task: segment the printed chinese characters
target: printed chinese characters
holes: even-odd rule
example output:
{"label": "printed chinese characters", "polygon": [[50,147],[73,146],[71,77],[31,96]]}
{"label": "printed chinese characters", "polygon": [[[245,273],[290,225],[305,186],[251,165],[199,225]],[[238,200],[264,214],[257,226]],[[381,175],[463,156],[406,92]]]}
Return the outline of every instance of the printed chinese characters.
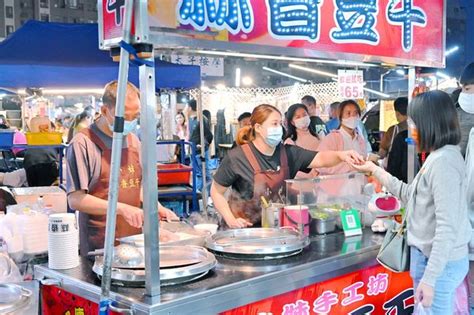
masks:
{"label": "printed chinese characters", "polygon": [[201,55],[199,62],[200,65],[203,66],[209,66],[210,61],[208,57],[202,56]]}
{"label": "printed chinese characters", "polygon": [[413,289],[408,289],[400,293],[390,300],[386,302],[383,306],[383,308],[386,312],[386,314],[412,314],[414,309],[414,304],[409,305],[407,300],[412,299],[414,294]]}
{"label": "printed chinese characters", "polygon": [[195,65],[199,65],[201,69],[201,77],[212,76],[224,76],[224,65],[223,58],[219,57],[196,56],[192,55],[181,55],[171,54],[171,62],[176,64]]}
{"label": "printed chinese characters", "polygon": [[[413,289],[408,289],[399,293],[393,297],[386,297],[387,301],[377,309],[370,297],[372,297],[387,293],[389,286],[389,274],[385,273],[378,273],[369,277],[367,282],[360,281],[352,284],[342,289],[342,294],[340,291],[326,290],[314,300],[312,311],[316,314],[335,314],[343,309],[345,314],[357,315],[370,314],[377,311],[382,314],[392,315],[401,314],[411,314],[410,311],[413,311],[413,304],[409,302],[413,301]],[[299,299],[295,302],[283,305],[282,315],[307,315],[311,314],[310,306],[308,301],[303,299]]]}
{"label": "printed chinese characters", "polygon": [[331,291],[325,291],[319,298],[314,301],[313,306],[313,311],[318,314],[325,314],[330,312],[332,307],[333,306],[338,304],[338,295]]}
{"label": "printed chinese characters", "polygon": [[345,306],[349,305],[362,300],[364,299],[364,295],[362,294],[358,294],[358,289],[362,288],[364,286],[364,282],[357,282],[352,285],[348,287],[346,287],[343,291],[344,294],[349,295],[342,301],[342,305]]}
{"label": "printed chinese characters", "polygon": [[[74,310],[74,315],[84,315],[85,313],[84,308],[80,307],[76,307]],[[72,314],[69,310],[65,312],[64,315],[72,315]]]}
{"label": "printed chinese characters", "polygon": [[335,12],[335,20],[338,27],[333,29],[330,34],[330,38],[335,42],[340,43],[344,43],[348,42],[355,43],[364,43],[373,45],[377,45],[379,42],[379,35],[375,27],[377,23],[377,17],[378,9],[377,0],[335,0],[336,11]]}
{"label": "printed chinese characters", "polygon": [[121,25],[121,21],[125,3],[125,0],[108,0],[107,2],[107,6],[106,8],[108,13],[114,13],[115,19],[115,24],[117,25]]}
{"label": "printed chinese characters", "polygon": [[125,189],[127,189],[140,188],[141,182],[140,178],[136,177],[135,174],[136,171],[134,166],[132,165],[127,165],[127,166],[126,170],[120,169],[121,178],[120,176],[120,188]]}
{"label": "printed chinese characters", "polygon": [[387,291],[389,282],[388,279],[388,274],[384,273],[380,273],[375,276],[370,276],[369,280],[368,287],[367,295],[374,295],[372,296],[378,295]]}
{"label": "printed chinese characters", "polygon": [[387,19],[390,23],[394,25],[398,25],[402,27],[402,36],[401,40],[404,51],[408,52],[412,50],[413,46],[413,30],[415,26],[425,27],[427,23],[426,13],[421,8],[413,6],[413,0],[390,0],[386,11]]}
{"label": "printed chinese characters", "polygon": [[372,314],[372,313],[375,309],[375,307],[373,305],[369,304],[368,305],[364,305],[357,309],[349,313],[348,315],[361,315]]}
{"label": "printed chinese characters", "polygon": [[50,232],[55,232],[53,233],[60,232],[68,232],[69,230],[69,224],[63,223],[61,219],[52,219],[54,220],[50,220],[49,229]]}
{"label": "printed chinese characters", "polygon": [[320,18],[319,6],[322,1],[314,0],[266,0],[268,16],[268,28],[271,35],[276,38],[287,40],[300,39],[315,42],[319,40],[320,22]]}
{"label": "printed chinese characters", "polygon": [[310,313],[310,307],[308,301],[299,300],[295,302],[297,303],[286,304],[283,309],[282,315],[309,315]]}
{"label": "printed chinese characters", "polygon": [[202,31],[209,27],[213,27],[219,30],[227,30],[232,34],[236,34],[240,32],[248,33],[253,30],[254,22],[253,11],[249,0],[180,0],[178,5],[179,11],[178,19],[181,24],[186,25],[190,24],[199,31]]}

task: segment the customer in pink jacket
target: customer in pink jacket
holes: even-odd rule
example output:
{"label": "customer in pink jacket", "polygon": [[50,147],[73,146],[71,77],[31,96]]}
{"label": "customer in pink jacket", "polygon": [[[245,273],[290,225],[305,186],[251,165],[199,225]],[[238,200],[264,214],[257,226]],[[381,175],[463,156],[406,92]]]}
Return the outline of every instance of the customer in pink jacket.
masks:
{"label": "customer in pink jacket", "polygon": [[[318,152],[331,151],[337,151],[354,150],[363,156],[367,156],[367,147],[366,142],[363,136],[360,132],[357,127],[359,125],[361,114],[361,110],[357,103],[353,100],[347,100],[340,103],[339,108],[339,121],[341,122],[340,126],[337,130],[333,130],[330,134],[323,138],[318,148]],[[342,163],[334,167],[319,169],[320,175],[327,175],[342,174],[352,172],[353,168],[346,163]]]}

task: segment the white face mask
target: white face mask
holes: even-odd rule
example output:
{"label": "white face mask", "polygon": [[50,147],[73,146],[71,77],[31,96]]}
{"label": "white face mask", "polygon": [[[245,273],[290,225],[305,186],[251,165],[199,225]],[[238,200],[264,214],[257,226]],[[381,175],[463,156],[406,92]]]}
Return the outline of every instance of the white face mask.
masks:
{"label": "white face mask", "polygon": [[309,116],[305,116],[298,119],[294,120],[294,124],[297,129],[304,129],[308,128],[309,125],[311,121]]}
{"label": "white face mask", "polygon": [[346,126],[348,128],[352,129],[356,129],[358,125],[360,120],[359,117],[349,117],[351,118],[346,118],[342,119],[342,125]]}
{"label": "white face mask", "polygon": [[458,102],[461,108],[461,109],[470,114],[474,114],[474,94],[467,93],[465,92],[461,92],[458,99]]}
{"label": "white face mask", "polygon": [[277,127],[271,127],[267,129],[267,136],[265,137],[265,141],[269,146],[274,147],[281,143],[283,135],[283,130],[281,126]]}

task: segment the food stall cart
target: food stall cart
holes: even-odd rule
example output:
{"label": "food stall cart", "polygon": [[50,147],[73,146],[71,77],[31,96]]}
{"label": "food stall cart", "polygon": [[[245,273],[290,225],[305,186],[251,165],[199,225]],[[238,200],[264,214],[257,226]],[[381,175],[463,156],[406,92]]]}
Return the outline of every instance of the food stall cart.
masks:
{"label": "food stall cart", "polygon": [[[393,314],[408,314],[413,304],[413,292],[409,275],[392,273],[376,265],[375,259],[383,236],[374,234],[369,230],[365,230],[361,238],[354,240],[345,239],[344,234],[339,233],[313,238],[311,244],[301,254],[286,258],[267,261],[254,261],[219,258],[217,267],[202,279],[186,284],[163,287],[160,296],[156,298],[148,297],[144,288],[113,286],[111,296],[120,308],[130,309],[136,314],[256,314],[263,313],[282,314],[286,308],[296,307],[301,304],[309,305],[308,311],[316,305],[318,310],[325,310],[323,300],[328,299],[328,314],[348,314],[367,304],[375,306],[375,314],[385,314],[386,310],[397,309]],[[63,314],[67,311],[84,310],[84,314],[96,314],[100,295],[100,282],[92,270],[93,263],[84,258],[78,268],[62,271],[40,266],[36,268],[35,275],[36,279],[47,279],[51,285],[42,285],[42,306],[43,314]]]}
{"label": "food stall cart", "polygon": [[[112,310],[135,314],[166,313],[170,314],[257,313],[308,314],[312,313],[389,314],[411,312],[413,305],[413,291],[408,273],[394,274],[377,265],[375,259],[383,237],[364,229],[361,236],[346,237],[341,232],[311,238],[310,244],[290,257],[256,260],[217,257],[218,264],[201,278],[192,282],[160,287],[160,278],[162,271],[158,257],[156,210],[152,210],[156,200],[156,171],[149,171],[150,177],[144,178],[145,186],[145,288],[113,285],[113,235],[114,221],[108,220],[102,283],[98,281],[91,262],[83,260],[78,268],[62,271],[52,270],[42,266],[37,267],[35,277],[42,281],[43,313],[50,314],[77,309],[95,312],[99,304],[102,311]],[[343,66],[362,66],[365,61],[407,65],[440,66],[444,65],[445,3],[441,0],[425,4],[406,1],[395,7],[395,1],[367,2],[355,7],[344,2],[288,1],[271,0],[265,5],[260,1],[212,1],[172,0],[168,1],[131,1],[119,2],[99,1],[101,47],[105,49],[121,47],[119,82],[125,82],[130,49],[127,42],[153,44],[157,48],[182,49],[231,51],[288,56],[288,60],[314,62],[317,58],[346,59],[352,61],[336,61]],[[112,174],[108,219],[114,217],[116,197],[113,193],[117,175],[116,169]],[[141,66],[143,94],[147,92],[148,79],[152,80],[147,66]],[[135,33],[131,37],[131,6],[135,5]],[[120,132],[114,136],[114,146],[121,146]],[[151,159],[144,161],[144,169],[155,167]],[[145,130],[152,125],[153,117],[145,122]],[[410,77],[414,78],[414,69],[409,70]],[[118,99],[118,117],[122,105]],[[146,104],[143,109],[148,114],[150,110]],[[66,305],[59,301],[76,301]],[[144,143],[151,143],[150,138],[145,137]]]}

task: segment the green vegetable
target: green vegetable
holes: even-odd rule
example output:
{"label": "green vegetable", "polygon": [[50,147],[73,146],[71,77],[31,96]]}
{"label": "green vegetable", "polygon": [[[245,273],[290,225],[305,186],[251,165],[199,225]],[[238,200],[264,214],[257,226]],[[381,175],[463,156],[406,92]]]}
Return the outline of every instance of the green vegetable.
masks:
{"label": "green vegetable", "polygon": [[323,209],[324,211],[333,213],[338,214],[342,211],[342,209],[327,207],[329,208],[325,208]]}
{"label": "green vegetable", "polygon": [[329,219],[329,214],[321,212],[313,212],[313,211],[310,213],[312,218],[314,219],[325,220]]}

